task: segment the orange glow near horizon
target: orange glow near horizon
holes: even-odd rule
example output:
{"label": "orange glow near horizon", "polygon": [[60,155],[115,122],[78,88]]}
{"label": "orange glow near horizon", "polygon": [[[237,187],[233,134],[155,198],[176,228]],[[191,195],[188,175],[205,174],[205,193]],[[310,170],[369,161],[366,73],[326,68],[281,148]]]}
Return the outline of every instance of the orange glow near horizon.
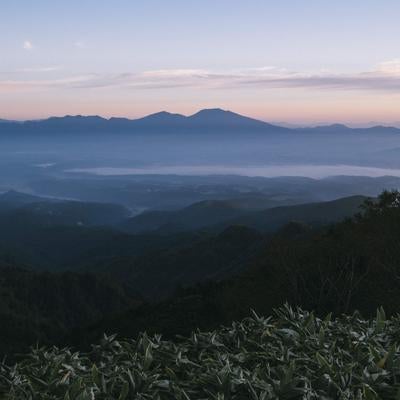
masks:
{"label": "orange glow near horizon", "polygon": [[77,115],[99,115],[106,118],[115,117],[139,118],[149,114],[161,111],[190,115],[204,108],[220,108],[233,111],[250,117],[266,121],[304,124],[336,122],[355,124],[367,124],[373,122],[388,123],[400,121],[400,114],[397,106],[400,102],[400,96],[356,96],[355,94],[331,97],[322,96],[318,98],[304,96],[300,98],[296,96],[291,97],[288,93],[287,98],[274,100],[273,95],[266,100],[262,98],[258,99],[252,98],[247,103],[237,100],[197,101],[190,99],[186,102],[182,99],[171,99],[163,98],[157,101],[139,100],[126,101],[102,97],[97,99],[70,101],[59,98],[39,98],[35,101],[28,96],[22,99],[16,97],[14,102],[11,101],[3,105],[0,99],[0,107],[2,111],[0,118],[16,120],[43,119],[52,116]]}

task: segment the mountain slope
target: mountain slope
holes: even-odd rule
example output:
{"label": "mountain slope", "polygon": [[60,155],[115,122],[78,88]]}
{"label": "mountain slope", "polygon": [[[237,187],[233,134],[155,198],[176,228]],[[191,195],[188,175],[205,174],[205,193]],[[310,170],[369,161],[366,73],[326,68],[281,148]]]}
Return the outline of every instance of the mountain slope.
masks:
{"label": "mountain slope", "polygon": [[366,200],[366,196],[352,196],[336,200],[324,202],[302,204],[291,206],[277,207],[258,212],[250,213],[228,221],[223,224],[239,224],[263,231],[275,231],[287,223],[294,221],[318,226],[339,221],[345,218],[350,217],[360,211],[360,205]]}
{"label": "mountain slope", "polygon": [[83,202],[79,201],[41,197],[11,190],[0,195],[0,213],[15,212],[12,215],[18,219],[25,218],[28,223],[35,223],[39,227],[62,225],[66,226],[83,225],[81,226],[113,225],[128,217],[130,213],[128,209],[120,205],[108,203]]}
{"label": "mountain slope", "polygon": [[156,113],[145,116],[145,117],[134,120],[131,120],[132,124],[145,126],[148,125],[164,126],[175,125],[183,124],[187,119],[184,115],[166,112],[167,111],[162,111]]}
{"label": "mountain slope", "polygon": [[[251,308],[259,314],[268,314],[285,302],[315,310],[317,314],[331,313],[338,315],[358,310],[363,315],[376,315],[376,309],[382,306],[389,315],[397,315],[400,306],[399,279],[400,251],[398,244],[400,232],[400,193],[394,201],[387,201],[387,196],[381,196],[377,202],[370,202],[362,215],[326,228],[308,231],[293,236],[285,231],[273,237],[256,256],[251,266],[241,274],[224,282],[204,284],[177,291],[174,296],[156,304],[147,304],[123,314],[100,322],[85,332],[76,332],[76,343],[83,337],[95,340],[105,331],[125,336],[136,335],[145,326],[148,333],[160,332],[172,338],[177,334],[189,334],[192,329],[199,328],[213,329],[222,322],[226,323],[246,315]],[[354,321],[361,316],[356,314]]]}
{"label": "mountain slope", "polygon": [[160,133],[160,130],[171,131],[171,129],[181,131],[215,130],[222,131],[226,129],[244,131],[242,130],[269,131],[289,131],[288,129],[237,114],[230,111],[225,111],[221,109],[205,109],[187,117],[182,115],[165,112],[161,112],[149,115],[139,119],[113,118],[107,119],[97,116],[76,116],[52,117],[44,120],[30,121],[26,121],[22,123],[13,123],[1,124],[0,128],[0,132],[43,133],[50,133],[54,134],[66,132],[71,133],[83,132],[87,133],[104,132],[143,132],[147,130],[151,131],[155,129]]}
{"label": "mountain slope", "polygon": [[42,343],[57,343],[74,328],[88,325],[107,315],[119,313],[133,306],[137,303],[126,294],[122,288],[110,279],[103,279],[93,275],[72,273],[55,274],[32,271],[15,267],[0,265],[0,327],[0,355],[11,354],[28,350],[28,347],[38,342]]}
{"label": "mountain slope", "polygon": [[[280,127],[272,125],[262,121],[243,116],[233,112],[215,108],[217,109],[204,109],[188,117],[187,120],[190,124],[194,124],[198,126],[211,128],[212,127],[239,128],[270,128],[279,129]],[[282,130],[286,130],[285,128],[281,128]]]}
{"label": "mountain slope", "polygon": [[220,222],[228,220],[243,214],[245,211],[233,205],[228,201],[204,201],[196,203],[177,211],[148,211],[129,219],[119,226],[128,233],[135,233],[157,231],[163,231],[168,232],[177,231],[194,230],[203,228],[207,226],[216,224]]}
{"label": "mountain slope", "polygon": [[160,131],[182,133],[182,132],[217,131],[259,132],[292,133],[299,134],[303,133],[328,134],[370,133],[374,134],[387,133],[400,133],[400,128],[385,126],[375,126],[367,128],[351,128],[341,124],[336,124],[313,127],[291,128],[272,124],[235,113],[231,111],[218,108],[201,110],[189,116],[163,111],[148,115],[142,118],[134,119],[115,117],[108,119],[97,116],[68,115],[63,117],[51,117],[47,119],[20,122],[10,121],[0,124],[0,133],[49,133],[53,134],[60,133],[70,133],[133,132]]}
{"label": "mountain slope", "polygon": [[49,198],[44,198],[42,197],[20,192],[13,190],[8,191],[0,194],[0,211],[16,209],[25,206],[32,204],[46,201],[50,202],[57,201]]}
{"label": "mountain slope", "polygon": [[246,268],[266,243],[266,238],[255,230],[240,226],[234,226],[226,229],[218,235],[200,235],[185,243],[178,241],[173,245],[156,248],[136,256],[116,257],[85,266],[85,271],[104,274],[123,283],[132,290],[135,295],[143,297],[153,302],[169,295],[180,286],[184,287],[206,281],[215,281],[228,278],[246,269]]}
{"label": "mountain slope", "polygon": [[[203,229],[220,231],[231,225],[242,225],[266,232],[275,231],[291,221],[301,222],[316,225],[321,225],[341,220],[346,217],[350,217],[359,211],[359,207],[367,197],[361,196],[352,196],[331,201],[268,208],[261,211],[250,211],[237,206],[234,201],[203,201],[177,211],[151,211],[140,214],[123,222],[119,227],[123,230],[130,233],[154,232],[165,233]],[[268,203],[266,200],[266,208]]]}

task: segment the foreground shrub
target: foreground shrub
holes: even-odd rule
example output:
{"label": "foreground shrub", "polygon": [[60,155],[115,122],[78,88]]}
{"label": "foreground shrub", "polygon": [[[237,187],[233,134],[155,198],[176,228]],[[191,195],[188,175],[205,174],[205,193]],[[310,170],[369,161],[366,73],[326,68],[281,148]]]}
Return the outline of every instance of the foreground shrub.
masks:
{"label": "foreground shrub", "polygon": [[71,349],[47,348],[34,349],[19,362],[11,367],[4,363],[0,366],[0,398],[9,399],[144,399],[255,399],[398,399],[400,376],[400,355],[398,343],[400,335],[400,318],[386,319],[383,311],[379,310],[375,320],[366,320],[355,314],[334,319],[329,316],[324,319],[317,318],[311,313],[286,307],[276,310],[274,317],[263,318],[256,315],[213,332],[193,332],[189,338],[178,338],[174,341],[165,341],[159,336],[149,337],[144,333],[135,340],[117,340],[114,336],[106,337],[88,353],[74,353]]}

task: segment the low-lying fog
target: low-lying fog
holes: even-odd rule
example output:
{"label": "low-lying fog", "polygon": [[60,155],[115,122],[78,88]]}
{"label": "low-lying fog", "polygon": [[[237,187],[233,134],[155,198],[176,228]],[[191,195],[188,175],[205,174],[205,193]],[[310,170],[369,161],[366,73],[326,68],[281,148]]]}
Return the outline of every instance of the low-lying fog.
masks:
{"label": "low-lying fog", "polygon": [[[174,209],[205,200],[246,198],[249,204],[289,204],[328,200],[353,195],[377,195],[382,190],[400,187],[400,136],[398,132],[346,133],[302,133],[259,135],[212,133],[184,135],[164,134],[139,135],[133,134],[68,134],[58,133],[42,135],[0,135],[0,191],[15,190],[38,195],[98,202],[106,202],[122,204],[135,212],[145,209]],[[326,178],[334,176],[341,178]]]}
{"label": "low-lying fog", "polygon": [[396,169],[369,167],[350,165],[272,165],[242,166],[220,165],[153,165],[153,166],[125,168],[115,167],[72,168],[65,171],[72,173],[85,173],[97,175],[108,176],[139,175],[186,175],[192,176],[213,175],[236,175],[252,177],[271,177],[296,176],[307,177],[317,179],[332,176],[346,175],[347,176],[367,176],[371,177],[390,176],[400,177],[400,169]]}

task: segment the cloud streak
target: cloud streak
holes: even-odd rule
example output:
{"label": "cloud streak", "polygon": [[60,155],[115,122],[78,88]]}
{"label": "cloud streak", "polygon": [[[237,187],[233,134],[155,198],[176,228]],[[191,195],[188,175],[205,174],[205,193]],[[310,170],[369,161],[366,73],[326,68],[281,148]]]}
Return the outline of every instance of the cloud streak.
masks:
{"label": "cloud streak", "polygon": [[61,70],[63,68],[60,66],[45,66],[41,67],[31,67],[18,69],[17,72],[22,73],[28,72],[37,73],[41,73],[57,71]]}
{"label": "cloud streak", "polygon": [[0,80],[0,93],[10,93],[19,92],[21,93],[35,91],[40,91],[52,89],[68,88],[79,87],[79,85],[90,80],[90,76],[84,75],[86,76],[77,76],[66,78],[55,79],[47,80]]}
{"label": "cloud streak", "polygon": [[[199,69],[166,69],[146,71],[139,73],[101,74],[89,74],[49,80],[34,79],[30,80],[0,80],[0,92],[16,89],[20,90],[51,89],[58,89],[62,87],[72,89],[123,88],[130,90],[138,90],[182,88],[189,88],[206,90],[251,88],[255,90],[261,90],[281,88],[293,89],[298,88],[324,90],[338,90],[377,91],[395,93],[400,93],[400,58],[383,62],[371,70],[352,74],[325,72],[297,72],[271,66],[223,71]],[[50,68],[41,72],[48,72],[54,70]]]}
{"label": "cloud streak", "polygon": [[244,80],[240,83],[243,85],[254,86],[265,88],[298,88],[321,89],[344,90],[378,91],[389,92],[396,92],[400,93],[400,77],[396,76],[392,76],[369,73],[354,75],[317,75],[293,76],[271,78],[269,77],[256,79]]}

